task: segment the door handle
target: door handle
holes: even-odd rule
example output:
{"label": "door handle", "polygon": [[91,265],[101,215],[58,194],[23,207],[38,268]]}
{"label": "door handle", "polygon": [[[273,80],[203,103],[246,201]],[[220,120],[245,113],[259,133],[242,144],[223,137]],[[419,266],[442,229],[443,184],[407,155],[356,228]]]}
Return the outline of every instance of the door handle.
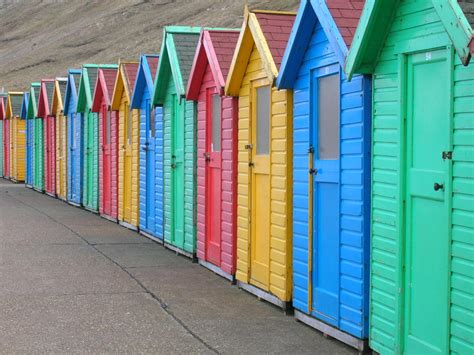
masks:
{"label": "door handle", "polygon": [[318,173],[318,169],[312,168],[310,169],[309,170],[309,174],[312,175],[317,175]]}
{"label": "door handle", "polygon": [[248,150],[252,150],[253,149],[253,145],[251,144],[247,144],[246,146],[245,144],[245,149]]}
{"label": "door handle", "polygon": [[206,162],[210,162],[211,160],[210,154],[208,152],[204,152],[206,153],[203,153],[203,155],[205,159]]}
{"label": "door handle", "polygon": [[434,185],[434,189],[435,191],[444,190],[444,184],[435,183]]}
{"label": "door handle", "polygon": [[256,167],[255,166],[254,162],[250,162],[249,161],[248,166],[252,168],[252,167]]}
{"label": "door handle", "polygon": [[174,163],[172,163],[171,166],[172,169],[175,169],[176,168],[176,164]]}
{"label": "door handle", "polygon": [[143,147],[142,148],[143,151],[147,151],[149,149],[146,147],[147,146]]}

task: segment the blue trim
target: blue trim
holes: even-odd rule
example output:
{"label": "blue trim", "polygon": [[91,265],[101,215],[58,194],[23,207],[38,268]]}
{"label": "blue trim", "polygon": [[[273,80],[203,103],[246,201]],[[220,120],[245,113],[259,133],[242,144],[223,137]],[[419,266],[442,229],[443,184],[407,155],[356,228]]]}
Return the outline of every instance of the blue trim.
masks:
{"label": "blue trim", "polygon": [[70,69],[68,72],[68,77],[66,91],[64,103],[64,114],[68,116],[69,110],[69,103],[72,94],[72,96],[75,102],[77,102],[77,93],[74,80],[73,74],[81,74],[82,72],[81,70],[77,69]]}
{"label": "blue trim", "polygon": [[29,101],[29,92],[24,92],[23,96],[21,112],[20,117],[22,119],[26,119],[27,117]]}
{"label": "blue trim", "polygon": [[146,85],[149,92],[152,94],[154,90],[154,83],[151,72],[148,62],[148,58],[159,58],[159,55],[142,55],[140,59],[140,65],[138,71],[137,78],[134,85],[132,98],[131,101],[131,109],[140,109],[142,101],[143,92]]}

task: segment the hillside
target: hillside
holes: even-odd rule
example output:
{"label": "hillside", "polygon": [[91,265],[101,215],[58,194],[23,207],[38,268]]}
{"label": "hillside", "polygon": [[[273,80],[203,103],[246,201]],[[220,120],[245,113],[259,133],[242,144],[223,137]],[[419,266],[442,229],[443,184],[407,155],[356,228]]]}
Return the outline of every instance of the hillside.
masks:
{"label": "hillside", "polygon": [[[78,67],[83,63],[116,63],[119,58],[136,60],[141,53],[159,53],[163,25],[174,25],[214,26],[240,28],[243,17],[244,0],[121,0],[75,1],[47,0],[45,1],[0,1],[0,90],[24,90],[28,88],[31,81],[64,75],[67,69]],[[248,0],[250,8],[297,11],[299,0]]]}

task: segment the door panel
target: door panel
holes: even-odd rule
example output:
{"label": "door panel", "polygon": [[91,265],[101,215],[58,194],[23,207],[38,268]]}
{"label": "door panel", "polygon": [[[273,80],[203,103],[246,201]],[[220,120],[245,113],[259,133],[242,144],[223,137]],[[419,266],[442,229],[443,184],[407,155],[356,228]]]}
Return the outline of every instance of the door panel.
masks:
{"label": "door panel", "polygon": [[252,108],[251,113],[251,143],[252,147],[251,160],[251,242],[251,271],[250,276],[253,283],[265,290],[269,290],[270,250],[270,156],[271,94],[272,89],[265,80],[253,82],[251,92],[252,96],[251,101]]}
{"label": "door panel", "polygon": [[340,144],[340,75],[338,70],[330,72],[324,71],[323,75],[317,71],[313,71],[311,75],[311,144],[314,148],[314,171],[312,175],[313,181],[313,218],[312,281],[312,293],[311,308],[316,316],[330,323],[334,323],[338,319],[339,309],[339,208]]}
{"label": "door panel", "polygon": [[221,241],[221,141],[221,123],[222,111],[221,98],[214,89],[207,92],[207,106],[206,125],[207,129],[206,146],[206,175],[207,180],[206,185],[206,254],[206,260],[220,267]]}
{"label": "door panel", "polygon": [[103,212],[107,215],[111,215],[111,172],[111,143],[110,145],[111,137],[111,112],[107,109],[107,105],[103,104],[101,108],[102,120],[102,126],[103,130],[102,135],[103,138],[102,143],[102,148],[101,150],[103,166],[102,167],[102,174],[103,182],[102,180],[103,192]]}
{"label": "door panel", "polygon": [[173,95],[172,120],[172,198],[173,210],[172,239],[172,243],[180,248],[184,248],[184,126],[184,107],[179,104],[177,95]]}
{"label": "door panel", "polygon": [[[407,70],[407,166],[406,187],[407,191],[405,269],[405,353],[448,353],[448,284],[449,216],[448,191],[450,190],[449,181],[449,159],[443,160],[442,153],[450,148],[450,101],[449,92],[450,84],[449,75],[450,69],[447,58],[447,51],[438,51],[409,56]],[[435,189],[435,184],[444,185],[444,188]]]}
{"label": "door panel", "polygon": [[129,107],[128,103],[124,103],[124,130],[125,128],[124,137],[124,145],[125,149],[124,160],[124,190],[123,194],[124,198],[123,204],[124,203],[123,209],[124,213],[124,221],[131,223],[132,193],[132,128],[132,114]]}
{"label": "door panel", "polygon": [[150,99],[145,100],[146,139],[145,145],[146,159],[146,229],[153,232],[155,231],[155,137],[154,112],[151,112]]}

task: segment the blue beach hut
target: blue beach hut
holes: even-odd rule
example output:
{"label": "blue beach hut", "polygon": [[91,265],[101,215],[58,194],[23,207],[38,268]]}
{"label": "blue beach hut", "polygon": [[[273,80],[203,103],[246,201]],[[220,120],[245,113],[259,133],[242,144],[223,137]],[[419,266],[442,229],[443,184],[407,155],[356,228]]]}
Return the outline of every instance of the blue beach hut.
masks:
{"label": "blue beach hut", "polygon": [[82,133],[83,123],[81,117],[76,113],[78,91],[81,75],[81,69],[69,69],[67,79],[67,85],[64,106],[64,113],[67,118],[67,145],[68,149],[67,160],[67,201],[72,205],[81,206],[82,196],[82,154],[83,146]]}
{"label": "blue beach hut", "polygon": [[162,107],[157,107],[153,108],[151,103],[154,87],[154,82],[159,60],[159,55],[142,55],[133,92],[131,104],[131,109],[138,109],[140,113],[140,149],[139,158],[140,170],[139,187],[140,193],[139,198],[140,202],[139,211],[139,228],[140,232],[148,237],[162,241],[163,239],[163,126]]}
{"label": "blue beach hut", "polygon": [[368,332],[370,181],[371,78],[367,76],[356,76],[349,82],[342,71],[364,3],[360,0],[334,1],[317,1],[303,0],[286,50],[277,84],[280,89],[292,89],[294,93],[293,192],[293,305],[298,319],[360,350],[365,349]]}

